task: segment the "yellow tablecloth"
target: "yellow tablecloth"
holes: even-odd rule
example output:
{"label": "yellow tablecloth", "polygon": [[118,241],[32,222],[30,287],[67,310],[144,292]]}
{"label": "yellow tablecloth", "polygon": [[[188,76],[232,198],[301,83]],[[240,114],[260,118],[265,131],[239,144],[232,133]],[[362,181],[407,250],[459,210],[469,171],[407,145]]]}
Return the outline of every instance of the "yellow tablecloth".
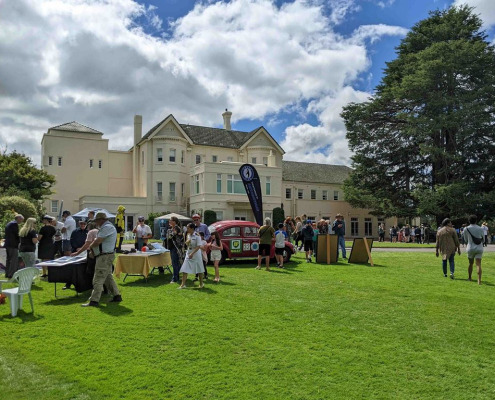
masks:
{"label": "yellow tablecloth", "polygon": [[130,254],[126,255],[122,254],[117,258],[115,269],[115,276],[119,278],[121,273],[129,274],[142,275],[147,278],[151,270],[156,267],[164,267],[171,264],[170,252],[151,255],[136,255]]}

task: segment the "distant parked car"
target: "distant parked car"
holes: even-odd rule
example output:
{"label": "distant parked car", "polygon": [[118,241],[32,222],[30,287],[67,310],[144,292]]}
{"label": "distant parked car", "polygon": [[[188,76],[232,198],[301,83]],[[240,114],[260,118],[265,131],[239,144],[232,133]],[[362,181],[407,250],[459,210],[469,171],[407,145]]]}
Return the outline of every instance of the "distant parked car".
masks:
{"label": "distant parked car", "polygon": [[[219,221],[214,223],[208,227],[210,232],[217,231],[220,236],[222,244],[222,257],[220,264],[224,263],[226,259],[252,259],[258,257],[259,242],[258,233],[260,226],[254,222],[234,220],[228,220],[226,221]],[[294,246],[289,242],[285,240],[284,259],[284,264],[289,262],[291,257],[295,252]],[[274,241],[270,254],[270,258],[275,258],[275,248]]]}

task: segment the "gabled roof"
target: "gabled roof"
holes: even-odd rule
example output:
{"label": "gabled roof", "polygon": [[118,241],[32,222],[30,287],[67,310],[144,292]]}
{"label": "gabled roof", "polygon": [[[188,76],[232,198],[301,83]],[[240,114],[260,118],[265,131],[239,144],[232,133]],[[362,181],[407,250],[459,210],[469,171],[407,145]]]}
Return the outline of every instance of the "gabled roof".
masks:
{"label": "gabled roof", "polygon": [[[249,132],[230,130],[185,124],[178,124],[184,132],[195,145],[202,145],[227,148],[240,149],[245,144],[263,127],[259,127]],[[152,136],[155,132],[167,119],[172,118],[177,122],[172,114],[170,114],[149,130],[140,140],[139,144]]]}
{"label": "gabled roof", "polygon": [[282,176],[283,181],[291,181],[312,183],[333,184],[343,184],[352,170],[349,166],[337,165],[309,163],[287,161],[283,161]]}
{"label": "gabled roof", "polygon": [[66,131],[80,132],[89,133],[99,134],[103,134],[103,133],[96,130],[87,126],[81,124],[75,121],[74,121],[67,123],[49,128],[50,129]]}

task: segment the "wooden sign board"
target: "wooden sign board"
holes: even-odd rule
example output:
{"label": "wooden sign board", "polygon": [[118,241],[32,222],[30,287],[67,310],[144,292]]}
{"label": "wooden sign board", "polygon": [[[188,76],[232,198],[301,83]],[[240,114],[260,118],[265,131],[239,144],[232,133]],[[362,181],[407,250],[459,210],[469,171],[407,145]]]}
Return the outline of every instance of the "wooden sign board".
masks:
{"label": "wooden sign board", "polygon": [[337,235],[323,234],[319,234],[317,237],[317,254],[316,259],[317,263],[328,264],[337,263],[337,255],[338,237]]}
{"label": "wooden sign board", "polygon": [[373,243],[373,238],[355,238],[353,242],[353,247],[352,245],[351,253],[348,260],[349,263],[366,263],[370,262],[371,266],[373,266],[373,262],[371,254],[371,251]]}

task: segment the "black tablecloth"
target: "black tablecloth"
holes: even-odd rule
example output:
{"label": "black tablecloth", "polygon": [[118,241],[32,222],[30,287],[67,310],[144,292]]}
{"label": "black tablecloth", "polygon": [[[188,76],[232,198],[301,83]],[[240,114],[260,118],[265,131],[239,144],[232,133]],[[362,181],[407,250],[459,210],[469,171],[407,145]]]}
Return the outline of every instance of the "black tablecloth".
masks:
{"label": "black tablecloth", "polygon": [[92,289],[93,274],[87,272],[87,263],[86,260],[80,263],[60,266],[48,266],[48,282],[53,283],[70,283],[74,286],[76,291],[79,293]]}

